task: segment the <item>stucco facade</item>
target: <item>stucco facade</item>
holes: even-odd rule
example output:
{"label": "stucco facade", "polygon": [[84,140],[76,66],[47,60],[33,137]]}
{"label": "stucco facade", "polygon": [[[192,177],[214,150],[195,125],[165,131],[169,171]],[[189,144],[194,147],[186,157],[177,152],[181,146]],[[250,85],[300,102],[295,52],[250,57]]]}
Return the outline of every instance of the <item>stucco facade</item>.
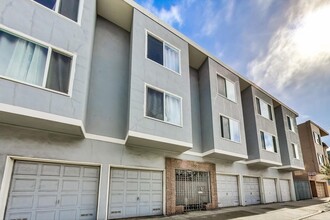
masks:
{"label": "stucco facade", "polygon": [[[0,199],[0,218],[8,219],[15,218],[38,219],[59,219],[70,216],[85,217],[89,219],[110,219],[151,215],[170,215],[199,208],[211,209],[228,206],[296,200],[291,170],[302,170],[301,160],[294,159],[289,143],[296,142],[301,157],[300,143],[295,134],[290,134],[286,126],[286,114],[295,119],[299,115],[283,103],[237,73],[177,31],[163,23],[132,1],[102,0],[98,1],[80,0],[78,22],[73,21],[46,7],[30,0],[3,1],[0,5],[0,30],[41,45],[45,45],[72,55],[71,70],[71,83],[67,94],[6,77],[0,71]],[[176,97],[180,102],[180,121],[176,124],[147,115],[147,87],[161,92],[164,97]],[[174,71],[148,58],[147,52],[149,35],[161,42],[164,48],[168,46],[177,53],[179,70]],[[276,153],[263,148],[260,130],[272,134],[276,143]],[[270,105],[272,120],[265,119],[258,112],[256,97],[260,98]],[[221,81],[231,86],[225,95],[220,94]],[[25,162],[35,168],[21,168],[20,162]],[[178,191],[178,183],[189,187]],[[182,200],[178,200],[178,193],[182,193]],[[197,199],[204,198],[202,206]],[[52,183],[43,184],[46,180]]]}

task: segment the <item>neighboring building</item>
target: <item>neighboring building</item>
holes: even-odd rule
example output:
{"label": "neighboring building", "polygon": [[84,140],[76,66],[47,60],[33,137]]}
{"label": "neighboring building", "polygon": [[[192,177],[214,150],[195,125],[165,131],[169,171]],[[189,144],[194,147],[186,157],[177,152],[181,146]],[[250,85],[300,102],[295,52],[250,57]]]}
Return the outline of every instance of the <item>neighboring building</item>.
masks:
{"label": "neighboring building", "polygon": [[305,169],[304,171],[295,171],[293,176],[295,181],[297,199],[307,199],[313,197],[328,197],[329,193],[327,185],[327,181],[324,175],[320,173],[323,166],[329,163],[328,157],[326,151],[328,146],[321,141],[321,137],[329,135],[327,131],[323,129],[312,121],[310,120],[298,125],[299,134]]}
{"label": "neighboring building", "polygon": [[0,74],[0,219],[109,219],[152,215],[173,214],[191,210],[296,200],[292,175],[292,171],[305,169],[296,124],[297,113],[268,93],[237,73],[177,31],[165,24],[133,1],[127,0],[91,0],[59,1],[3,0],[0,6]]}

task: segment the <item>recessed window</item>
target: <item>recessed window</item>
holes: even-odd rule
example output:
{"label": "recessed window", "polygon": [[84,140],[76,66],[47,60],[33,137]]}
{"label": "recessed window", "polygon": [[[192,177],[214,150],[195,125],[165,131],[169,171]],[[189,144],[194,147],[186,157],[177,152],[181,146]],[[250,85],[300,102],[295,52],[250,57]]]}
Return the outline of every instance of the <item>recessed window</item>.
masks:
{"label": "recessed window", "polygon": [[23,39],[8,33],[0,30],[0,75],[7,78],[34,85],[46,88],[64,93],[68,93],[69,89],[70,74],[71,70],[72,57],[64,54],[50,47],[37,44],[28,40]]}
{"label": "recessed window", "polygon": [[267,133],[261,131],[260,134],[261,132],[261,140],[263,149],[268,150],[266,151],[277,152],[276,141],[276,140],[275,136],[273,136]]}
{"label": "recessed window", "polygon": [[313,132],[314,139],[315,143],[319,144],[320,146],[321,144],[321,138],[319,134],[315,132]]}
{"label": "recessed window", "polygon": [[293,155],[295,159],[299,159],[298,146],[296,144],[292,143],[291,145],[292,147]]}
{"label": "recessed window", "polygon": [[77,21],[78,17],[79,7],[79,0],[35,0],[33,1],[37,2],[42,5],[74,21]]}
{"label": "recessed window", "polygon": [[295,132],[294,126],[294,122],[293,118],[292,118],[288,116],[287,115],[287,120],[288,126],[291,131]]}
{"label": "recessed window", "polygon": [[218,94],[224,96],[230,100],[236,102],[236,93],[235,84],[232,82],[219,75],[217,75],[218,90]]}
{"label": "recessed window", "polygon": [[264,101],[258,98],[256,98],[258,114],[259,114],[268,119],[273,120],[272,113],[272,109],[271,105],[268,104]]}
{"label": "recessed window", "polygon": [[181,98],[178,97],[167,93],[166,92],[147,87],[146,108],[146,116],[166,122],[177,125],[181,125]]}
{"label": "recessed window", "polygon": [[318,161],[321,166],[324,166],[324,162],[323,155],[319,154],[317,154],[318,158]]}
{"label": "recessed window", "polygon": [[240,142],[240,125],[238,121],[222,116],[220,116],[220,117],[221,137],[227,139],[237,142]]}
{"label": "recessed window", "polygon": [[147,57],[152,60],[158,63],[175,72],[180,74],[180,65],[179,50],[173,47],[167,43],[149,34],[147,36]]}

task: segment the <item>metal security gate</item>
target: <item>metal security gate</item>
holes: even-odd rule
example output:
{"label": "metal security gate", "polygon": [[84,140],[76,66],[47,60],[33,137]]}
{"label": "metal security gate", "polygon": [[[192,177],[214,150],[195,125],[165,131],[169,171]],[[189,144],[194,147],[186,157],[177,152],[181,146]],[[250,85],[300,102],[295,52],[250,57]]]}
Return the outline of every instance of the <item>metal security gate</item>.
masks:
{"label": "metal security gate", "polygon": [[176,170],[176,205],[183,205],[185,211],[189,211],[198,210],[204,209],[207,203],[210,203],[210,188],[209,173],[207,172],[196,171],[186,170]]}
{"label": "metal security gate", "polygon": [[298,200],[311,199],[312,197],[310,189],[310,186],[308,181],[294,181],[295,190],[296,194],[296,199]]}

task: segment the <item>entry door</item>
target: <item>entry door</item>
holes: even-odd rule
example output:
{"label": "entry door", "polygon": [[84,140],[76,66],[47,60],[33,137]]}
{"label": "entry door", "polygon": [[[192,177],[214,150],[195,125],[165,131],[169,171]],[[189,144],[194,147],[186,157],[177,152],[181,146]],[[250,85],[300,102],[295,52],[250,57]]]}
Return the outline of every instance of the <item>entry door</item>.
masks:
{"label": "entry door", "polygon": [[290,187],[289,180],[280,180],[280,188],[281,190],[282,202],[291,201]]}
{"label": "entry door", "polygon": [[131,169],[125,169],[113,168],[111,171],[110,192],[109,213],[109,218],[113,219],[118,218],[122,218],[163,214],[163,205],[162,200],[163,196],[162,185],[162,172],[160,171],[139,170]]}
{"label": "entry door", "polygon": [[254,177],[243,177],[244,190],[245,202],[246,205],[259,204],[260,204],[260,194],[259,183],[259,179]]}
{"label": "entry door", "polygon": [[18,219],[23,220],[93,220],[97,218],[96,216],[98,192],[99,171],[99,167],[70,165],[64,164],[42,163],[35,162],[17,161],[14,166],[6,212],[6,220]]}
{"label": "entry door", "polygon": [[217,175],[217,180],[218,200],[218,207],[223,207],[238,206],[239,204],[238,184],[237,176],[225,175]]}
{"label": "entry door", "polygon": [[326,197],[324,186],[324,184],[320,182],[316,182],[316,185],[317,197]]}
{"label": "entry door", "polygon": [[275,183],[275,179],[263,179],[264,186],[265,202],[266,203],[272,203],[277,202],[276,187]]}

